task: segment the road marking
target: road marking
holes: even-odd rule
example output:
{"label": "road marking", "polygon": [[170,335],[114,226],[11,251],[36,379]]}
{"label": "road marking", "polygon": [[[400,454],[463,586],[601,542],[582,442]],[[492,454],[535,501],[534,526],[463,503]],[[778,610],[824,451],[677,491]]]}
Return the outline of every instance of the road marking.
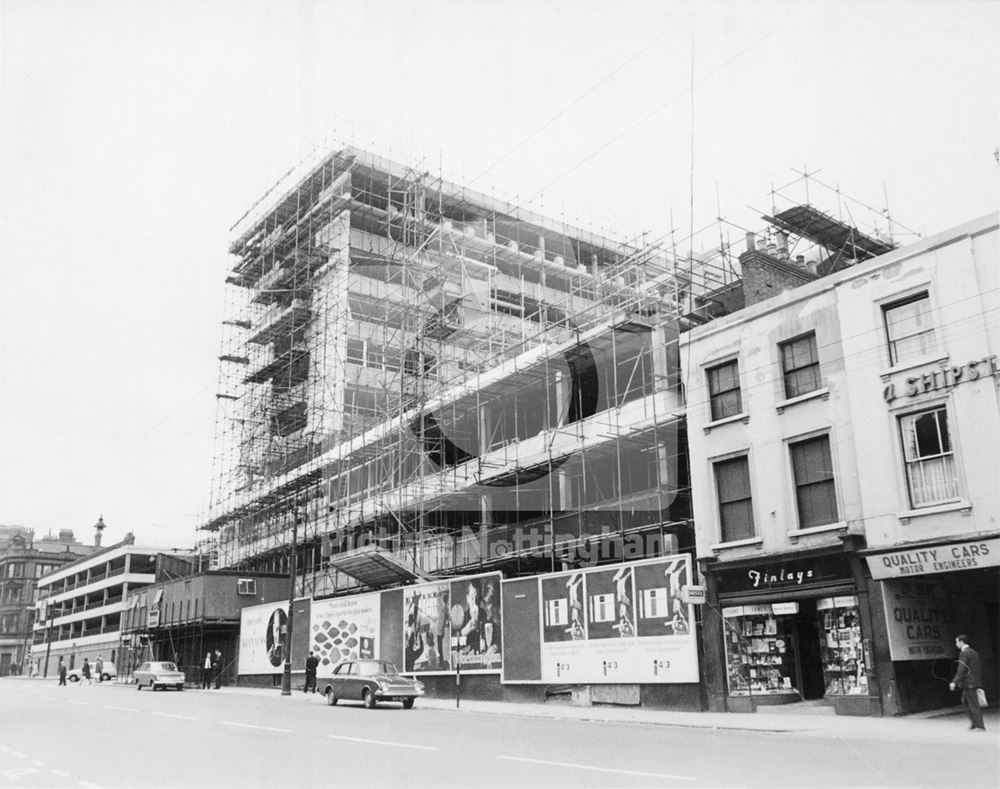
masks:
{"label": "road marking", "polygon": [[51,771],[54,774],[61,777],[71,777],[71,774],[68,772],[52,768]]}
{"label": "road marking", "polygon": [[92,706],[94,705],[90,702],[74,700],[68,700],[68,703],[84,706]]}
{"label": "road marking", "polygon": [[529,763],[571,768],[617,774],[692,781],[697,779],[693,777],[638,771],[608,768],[585,765],[574,763],[569,763],[510,756],[499,755],[495,758]]}
{"label": "road marking", "polygon": [[137,708],[125,707],[121,706],[109,705],[103,705],[105,709],[117,710],[134,712],[138,712],[140,710]]}
{"label": "road marking", "polygon": [[332,739],[364,743],[423,750],[438,751],[438,747],[409,744],[378,740],[334,735],[327,735]]}
{"label": "road marking", "polygon": [[32,764],[39,767],[44,767],[46,766],[44,762],[36,760],[32,760]]}
{"label": "road marking", "polygon": [[25,754],[20,752],[14,751],[10,751],[11,755],[15,757],[20,759],[27,758]]}
{"label": "road marking", "polygon": [[0,775],[8,779],[17,780],[21,777],[36,774],[38,771],[33,768],[25,767],[23,768],[13,768],[1,771],[0,770]]}
{"label": "road marking", "polygon": [[161,712],[155,712],[152,714],[159,716],[167,717],[190,720],[198,720],[198,718],[194,716],[189,716],[178,714],[167,713]]}
{"label": "road marking", "polygon": [[8,746],[2,745],[0,745],[0,750],[4,751],[8,751],[11,750]]}
{"label": "road marking", "polygon": [[280,728],[235,722],[225,721],[221,721],[222,724],[240,727],[256,729],[276,732],[291,733],[292,730]]}

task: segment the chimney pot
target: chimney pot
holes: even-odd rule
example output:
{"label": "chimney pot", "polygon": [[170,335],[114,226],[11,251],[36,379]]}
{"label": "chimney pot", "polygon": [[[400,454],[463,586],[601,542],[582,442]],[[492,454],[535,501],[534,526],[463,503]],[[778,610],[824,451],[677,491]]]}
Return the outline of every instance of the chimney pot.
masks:
{"label": "chimney pot", "polygon": [[747,251],[750,252],[756,250],[756,240],[754,232],[746,232]]}

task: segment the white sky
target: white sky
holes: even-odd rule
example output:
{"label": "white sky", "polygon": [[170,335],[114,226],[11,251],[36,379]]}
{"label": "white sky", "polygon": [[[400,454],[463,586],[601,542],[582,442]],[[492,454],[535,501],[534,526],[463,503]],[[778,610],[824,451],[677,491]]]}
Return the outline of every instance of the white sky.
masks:
{"label": "white sky", "polygon": [[[416,2],[59,2],[0,0],[0,377],[0,523],[27,525],[38,533],[70,527],[87,542],[99,514],[107,521],[106,545],[134,530],[139,543],[191,545],[209,498],[228,227],[287,169],[332,136],[460,181],[471,181],[504,157],[474,188],[531,203],[535,210],[619,237],[644,231],[655,237],[690,224],[692,44],[694,55],[694,226],[715,222],[717,190],[723,217],[737,225],[758,227],[772,188],[794,180],[804,166],[861,202],[882,210],[885,184],[893,219],[923,234],[943,230],[997,209],[1000,4],[992,2],[753,2]],[[813,187],[812,202],[836,213],[836,197]],[[804,201],[801,185],[788,193]]]}

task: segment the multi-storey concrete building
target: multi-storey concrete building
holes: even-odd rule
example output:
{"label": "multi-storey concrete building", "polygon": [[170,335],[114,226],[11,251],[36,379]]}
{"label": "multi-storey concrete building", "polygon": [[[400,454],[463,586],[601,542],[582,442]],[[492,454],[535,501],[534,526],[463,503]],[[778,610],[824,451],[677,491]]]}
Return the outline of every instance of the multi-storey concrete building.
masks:
{"label": "multi-storey concrete building", "polygon": [[34,624],[31,654],[44,668],[47,662],[50,673],[61,656],[71,669],[85,657],[116,661],[120,648],[121,619],[128,591],[148,585],[164,578],[190,574],[196,557],[192,551],[165,551],[135,545],[130,533],[123,542],[96,551],[90,555],[70,563],[37,579],[38,606]]}
{"label": "multi-storey concrete building", "polygon": [[[868,246],[859,235],[849,259],[817,267],[791,261],[783,248],[760,249],[752,237],[743,256],[742,308],[682,337],[697,550],[709,591],[704,618],[704,677],[713,708],[739,710],[764,704],[822,700],[844,713],[895,714],[953,704],[946,682],[954,672],[954,635],[966,632],[991,666],[1000,654],[997,601],[1000,597],[1000,505],[992,459],[1000,433],[997,356],[1000,340],[997,216],[992,215],[895,251]],[[786,216],[778,227],[802,230],[803,237],[837,234],[837,223],[803,208]],[[997,695],[995,672],[986,677],[987,696]]]}

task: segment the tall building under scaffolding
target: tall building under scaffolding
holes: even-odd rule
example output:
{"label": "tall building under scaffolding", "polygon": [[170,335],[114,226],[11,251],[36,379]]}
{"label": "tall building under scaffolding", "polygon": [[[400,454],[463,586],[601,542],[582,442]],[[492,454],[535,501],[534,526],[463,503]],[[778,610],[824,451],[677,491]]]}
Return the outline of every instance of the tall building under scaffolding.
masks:
{"label": "tall building under scaffolding", "polygon": [[623,244],[538,215],[360,150],[345,147],[328,154],[272,190],[234,228],[218,397],[217,445],[208,529],[216,567],[287,572],[291,545],[297,545],[297,591],[314,598],[487,569],[513,577],[692,548],[676,337],[699,294],[725,285],[733,277],[721,264],[677,260],[662,247]]}

